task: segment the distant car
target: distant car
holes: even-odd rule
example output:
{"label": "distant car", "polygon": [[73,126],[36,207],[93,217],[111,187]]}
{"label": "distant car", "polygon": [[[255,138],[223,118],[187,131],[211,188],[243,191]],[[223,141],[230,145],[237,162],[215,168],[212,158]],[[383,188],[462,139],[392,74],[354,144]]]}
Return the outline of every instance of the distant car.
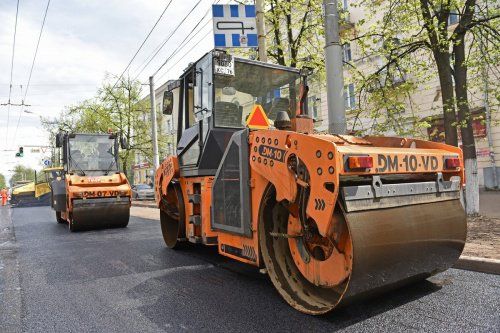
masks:
{"label": "distant car", "polygon": [[138,200],[143,200],[154,199],[154,190],[150,185],[144,184],[138,184],[132,186],[132,198]]}

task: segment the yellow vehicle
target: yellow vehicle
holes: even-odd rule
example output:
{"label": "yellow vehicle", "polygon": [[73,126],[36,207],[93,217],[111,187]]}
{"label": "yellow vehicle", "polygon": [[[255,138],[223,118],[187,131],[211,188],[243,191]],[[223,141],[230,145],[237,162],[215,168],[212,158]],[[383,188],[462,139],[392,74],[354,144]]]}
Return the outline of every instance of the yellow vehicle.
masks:
{"label": "yellow vehicle", "polygon": [[62,174],[62,167],[53,167],[49,168],[43,169],[44,177],[39,180],[35,172],[35,182],[25,182],[13,188],[11,196],[11,205],[15,207],[49,206],[51,202],[51,193],[50,182]]}

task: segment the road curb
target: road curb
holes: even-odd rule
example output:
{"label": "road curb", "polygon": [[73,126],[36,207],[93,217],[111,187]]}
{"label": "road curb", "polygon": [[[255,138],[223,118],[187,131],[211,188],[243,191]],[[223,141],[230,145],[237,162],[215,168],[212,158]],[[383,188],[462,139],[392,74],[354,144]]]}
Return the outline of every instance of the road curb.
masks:
{"label": "road curb", "polygon": [[468,256],[461,256],[458,260],[453,267],[454,268],[492,274],[500,275],[500,260],[496,259],[485,258]]}
{"label": "road curb", "polygon": [[147,201],[143,202],[139,201],[132,201],[132,206],[140,207],[153,208],[157,208],[156,203],[153,201]]}

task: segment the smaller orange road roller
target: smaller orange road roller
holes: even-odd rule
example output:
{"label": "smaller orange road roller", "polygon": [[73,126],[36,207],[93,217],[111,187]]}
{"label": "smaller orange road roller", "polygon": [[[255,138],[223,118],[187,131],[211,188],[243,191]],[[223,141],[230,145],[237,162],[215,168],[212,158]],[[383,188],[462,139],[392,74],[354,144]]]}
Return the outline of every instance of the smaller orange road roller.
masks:
{"label": "smaller orange road roller", "polygon": [[466,239],[466,215],[459,199],[464,177],[462,152],[459,148],[435,142],[405,138],[315,134],[308,109],[308,91],[306,74],[296,69],[234,57],[216,49],[190,65],[178,81],[172,81],[164,97],[164,113],[175,118],[178,130],[176,155],[166,157],[155,174],[156,201],[160,210],[161,228],[166,245],[172,249],[185,242],[217,246],[219,254],[266,270],[277,291],[292,307],[309,314],[322,314],[356,297],[386,290],[428,277],[451,267],[461,254]]}
{"label": "smaller orange road roller", "polygon": [[131,187],[124,173],[119,170],[118,162],[119,140],[124,148],[127,143],[120,139],[114,134],[77,134],[59,133],[56,138],[56,147],[60,149],[60,154],[64,170],[62,175],[51,182],[52,206],[56,213],[56,218],[59,223],[68,223],[70,231],[74,231],[108,227],[127,227],[129,220],[131,201]]}

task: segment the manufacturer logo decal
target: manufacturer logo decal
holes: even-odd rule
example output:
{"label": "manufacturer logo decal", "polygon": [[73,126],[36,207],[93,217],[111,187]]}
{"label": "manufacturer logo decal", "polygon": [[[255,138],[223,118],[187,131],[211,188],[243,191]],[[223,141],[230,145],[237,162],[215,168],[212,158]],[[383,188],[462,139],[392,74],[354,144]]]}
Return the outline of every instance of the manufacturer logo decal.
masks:
{"label": "manufacturer logo decal", "polygon": [[259,154],[263,157],[275,160],[275,161],[284,162],[285,158],[287,152],[285,150],[269,146],[264,145],[260,145],[262,146],[259,146]]}

